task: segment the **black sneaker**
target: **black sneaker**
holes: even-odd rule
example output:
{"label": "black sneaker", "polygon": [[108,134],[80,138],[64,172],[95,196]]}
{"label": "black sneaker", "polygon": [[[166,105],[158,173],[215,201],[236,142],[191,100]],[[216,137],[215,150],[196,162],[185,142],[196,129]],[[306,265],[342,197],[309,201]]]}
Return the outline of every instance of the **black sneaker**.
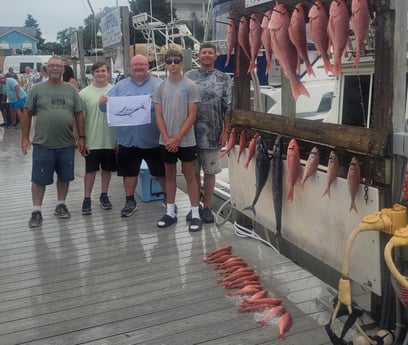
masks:
{"label": "black sneaker", "polygon": [[89,198],[84,198],[82,206],[82,215],[91,215],[92,213],[91,203],[91,199]]}
{"label": "black sneaker", "polygon": [[30,219],[28,223],[28,224],[30,228],[36,228],[41,226],[42,222],[42,215],[40,211],[33,211]]}
{"label": "black sneaker", "polygon": [[64,204],[59,204],[56,208],[54,212],[54,216],[55,215],[59,218],[63,219],[67,219],[71,217],[71,215],[67,208],[68,207]]}
{"label": "black sneaker", "polygon": [[101,206],[104,210],[108,210],[112,209],[112,205],[107,194],[101,194],[100,199]]}
{"label": "black sneaker", "polygon": [[200,213],[201,219],[202,219],[204,223],[214,223],[214,216],[211,210],[212,209],[207,208],[203,208]]}
{"label": "black sneaker", "polygon": [[199,218],[193,218],[190,223],[189,227],[189,231],[192,232],[197,232],[202,230],[202,220]]}
{"label": "black sneaker", "polygon": [[132,200],[127,200],[124,207],[121,211],[121,216],[124,217],[130,217],[137,209],[137,205],[136,201]]}

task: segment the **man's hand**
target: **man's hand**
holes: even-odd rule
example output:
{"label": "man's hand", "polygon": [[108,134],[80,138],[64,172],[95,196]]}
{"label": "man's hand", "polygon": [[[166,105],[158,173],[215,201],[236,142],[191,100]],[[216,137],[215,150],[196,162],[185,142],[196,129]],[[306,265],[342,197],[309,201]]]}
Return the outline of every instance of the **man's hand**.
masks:
{"label": "man's hand", "polygon": [[32,143],[29,139],[25,138],[23,139],[22,140],[21,144],[22,152],[25,156],[26,155]]}

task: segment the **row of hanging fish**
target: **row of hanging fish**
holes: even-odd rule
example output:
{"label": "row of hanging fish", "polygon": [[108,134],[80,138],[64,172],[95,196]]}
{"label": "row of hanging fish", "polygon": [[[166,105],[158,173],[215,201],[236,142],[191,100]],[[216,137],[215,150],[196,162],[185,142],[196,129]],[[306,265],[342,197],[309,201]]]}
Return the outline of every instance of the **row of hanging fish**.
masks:
{"label": "row of hanging fish", "polygon": [[[277,136],[271,154],[268,150],[262,137],[259,133],[255,133],[247,145],[247,139],[246,130],[240,132],[238,151],[237,164],[240,164],[240,159],[246,147],[248,147],[244,168],[248,169],[250,162],[255,160],[255,174],[256,184],[254,197],[252,203],[242,210],[251,210],[253,214],[256,215],[256,204],[266,183],[271,170],[272,180],[272,194],[275,214],[276,230],[280,235],[282,218],[283,183],[282,179],[283,173],[283,141],[281,136]],[[320,155],[318,147],[313,147],[309,154],[302,173],[299,148],[298,142],[294,138],[289,141],[286,153],[287,178],[289,188],[287,196],[287,200],[292,202],[294,197],[295,187],[299,186],[302,190],[308,179],[316,173],[320,160]],[[353,210],[358,213],[355,200],[359,187],[361,178],[360,173],[360,164],[357,158],[353,157],[349,165],[347,176],[347,180],[349,191],[351,201],[349,211]],[[331,194],[331,186],[339,173],[340,165],[336,152],[332,150],[328,159],[327,166],[327,181],[322,196],[330,198]],[[238,138],[236,129],[232,127],[226,149],[220,156],[225,156],[233,149]]]}
{"label": "row of hanging fish", "polygon": [[269,297],[269,292],[260,284],[260,278],[255,272],[242,258],[232,254],[232,246],[227,245],[217,248],[214,252],[208,253],[203,261],[208,264],[216,264],[215,268],[222,277],[216,283],[223,286],[227,289],[236,291],[228,292],[227,296],[237,298],[238,304],[237,312],[257,312],[256,318],[258,323],[263,326],[269,324],[278,326],[278,339],[285,339],[285,334],[290,328],[292,324],[292,316],[288,313],[283,305],[281,299],[274,297]]}
{"label": "row of hanging fish", "polygon": [[[250,15],[249,24],[246,16],[241,16],[237,29],[235,19],[230,19],[228,23],[227,36],[227,57],[225,66],[229,65],[230,57],[238,42],[240,48],[250,62],[248,72],[253,72],[256,67],[256,59],[263,46],[267,64],[266,73],[270,72],[273,54],[275,54],[283,72],[289,80],[293,96],[296,101],[300,95],[311,96],[298,77],[300,61],[304,62],[308,75],[314,75],[313,68],[309,60],[307,47],[306,12],[302,4],[298,2],[291,15],[285,5],[276,1],[276,5],[264,13],[261,20],[259,15],[254,13]],[[332,72],[337,77],[341,72],[341,58],[347,48],[349,36],[350,27],[355,34],[355,65],[358,65],[363,45],[368,32],[370,20],[370,14],[367,0],[352,0],[351,17],[345,0],[333,0],[328,15],[321,0],[314,0],[308,13],[309,29],[310,36],[315,45],[317,51],[322,58],[326,73]],[[334,65],[330,63],[329,50],[333,54]]]}

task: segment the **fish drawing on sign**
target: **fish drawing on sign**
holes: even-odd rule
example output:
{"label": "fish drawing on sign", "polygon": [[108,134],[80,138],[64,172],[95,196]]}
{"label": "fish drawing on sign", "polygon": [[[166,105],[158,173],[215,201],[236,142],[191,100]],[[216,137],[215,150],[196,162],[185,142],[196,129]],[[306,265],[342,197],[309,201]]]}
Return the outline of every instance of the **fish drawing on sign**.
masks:
{"label": "fish drawing on sign", "polygon": [[120,110],[117,112],[113,114],[116,116],[128,116],[130,117],[135,113],[141,109],[146,109],[144,104],[141,105],[137,107],[129,107],[125,106]]}
{"label": "fish drawing on sign", "polygon": [[255,158],[256,166],[255,164],[256,186],[255,195],[253,201],[251,205],[244,208],[243,210],[251,210],[255,216],[256,212],[255,206],[264,187],[266,183],[269,174],[270,166],[270,160],[267,149],[265,145],[264,141],[261,136],[258,136],[256,143],[256,154]]}

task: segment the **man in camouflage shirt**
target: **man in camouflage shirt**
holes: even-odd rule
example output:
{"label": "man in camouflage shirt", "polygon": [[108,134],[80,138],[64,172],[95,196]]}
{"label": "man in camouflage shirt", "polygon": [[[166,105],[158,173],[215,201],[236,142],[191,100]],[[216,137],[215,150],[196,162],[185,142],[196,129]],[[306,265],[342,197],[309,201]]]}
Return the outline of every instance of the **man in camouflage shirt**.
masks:
{"label": "man in camouflage shirt", "polygon": [[[198,150],[198,158],[196,161],[196,173],[197,185],[201,186],[200,171],[202,168],[204,172],[203,190],[204,188],[203,207],[200,211],[203,222],[208,223],[214,222],[214,217],[211,210],[211,203],[215,185],[215,175],[221,172],[220,155],[220,148],[225,144],[227,136],[227,129],[226,117],[231,109],[232,79],[226,74],[215,69],[214,64],[217,57],[216,52],[216,48],[213,44],[207,43],[203,43],[200,48],[198,57],[200,62],[200,68],[188,71],[184,76],[195,81],[198,86],[200,91],[201,101],[198,105],[197,118],[194,126],[196,139]],[[190,213],[186,217],[189,221]]]}

